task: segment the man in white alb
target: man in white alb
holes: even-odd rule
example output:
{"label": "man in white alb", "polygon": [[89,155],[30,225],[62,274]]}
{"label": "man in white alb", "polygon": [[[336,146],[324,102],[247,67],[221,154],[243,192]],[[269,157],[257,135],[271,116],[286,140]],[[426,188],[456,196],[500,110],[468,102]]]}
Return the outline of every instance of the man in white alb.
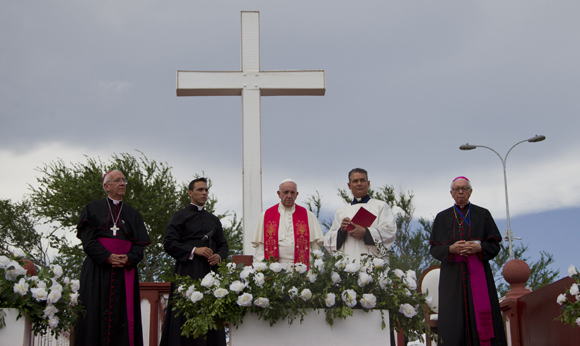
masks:
{"label": "man in white alb", "polygon": [[296,205],[295,201],[298,195],[297,184],[288,178],[287,180],[282,181],[277,192],[281,202],[262,213],[254,235],[252,243],[255,249],[254,256],[254,262],[260,262],[264,259],[272,259],[281,263],[289,264],[300,263],[309,265],[311,251],[320,249],[324,238],[318,221],[315,215],[303,207]]}
{"label": "man in white alb", "polygon": [[[376,250],[375,241],[381,243],[388,248],[393,244],[396,238],[396,223],[390,206],[386,203],[382,201],[370,198],[368,191],[370,187],[367,171],[361,168],[354,168],[349,173],[349,181],[348,186],[352,193],[354,198],[351,204],[344,206],[337,211],[331,228],[325,236],[324,245],[331,253],[335,251],[340,251],[352,258],[359,258],[361,254],[375,254]],[[367,227],[356,224],[351,221],[361,208],[364,208],[377,218]],[[346,229],[350,225],[351,230]]]}

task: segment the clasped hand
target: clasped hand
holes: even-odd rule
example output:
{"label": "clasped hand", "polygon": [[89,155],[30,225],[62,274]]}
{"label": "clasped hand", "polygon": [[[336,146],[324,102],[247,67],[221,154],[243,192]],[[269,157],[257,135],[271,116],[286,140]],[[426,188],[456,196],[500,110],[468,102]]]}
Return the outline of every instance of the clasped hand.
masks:
{"label": "clasped hand", "polygon": [[451,253],[458,254],[462,256],[466,257],[472,254],[478,253],[482,251],[482,249],[481,245],[476,242],[470,241],[461,240],[451,245],[449,250]]}
{"label": "clasped hand", "polygon": [[[366,228],[351,222],[350,218],[347,217],[342,220],[341,225],[341,231],[346,232],[348,232],[348,235],[356,239],[363,239],[366,233]],[[347,231],[346,227],[350,225],[355,228],[354,229]]]}
{"label": "clasped hand", "polygon": [[208,261],[210,265],[215,265],[219,263],[221,259],[219,255],[215,254],[214,254],[212,249],[208,247],[196,247],[194,252],[196,256],[197,255],[202,256],[208,258]]}
{"label": "clasped hand", "polygon": [[129,264],[128,258],[127,255],[123,254],[111,254],[105,261],[113,267],[123,267]]}

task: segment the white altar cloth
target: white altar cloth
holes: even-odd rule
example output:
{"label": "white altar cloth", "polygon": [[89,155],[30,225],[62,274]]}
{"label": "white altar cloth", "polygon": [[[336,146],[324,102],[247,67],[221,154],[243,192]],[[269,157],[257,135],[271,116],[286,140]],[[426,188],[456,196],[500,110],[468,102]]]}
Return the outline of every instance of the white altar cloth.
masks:
{"label": "white altar cloth", "polygon": [[255,314],[245,314],[243,321],[237,328],[230,325],[230,346],[284,346],[331,345],[335,346],[378,345],[390,346],[390,332],[388,311],[384,311],[385,329],[381,329],[381,311],[371,311],[367,313],[362,310],[353,310],[353,315],[344,319],[336,318],[332,327],[326,322],[324,311],[320,309],[319,313],[313,310],[304,317],[304,320],[301,325],[299,320],[295,320],[291,326],[287,321],[279,321],[270,328],[269,321],[259,320]]}

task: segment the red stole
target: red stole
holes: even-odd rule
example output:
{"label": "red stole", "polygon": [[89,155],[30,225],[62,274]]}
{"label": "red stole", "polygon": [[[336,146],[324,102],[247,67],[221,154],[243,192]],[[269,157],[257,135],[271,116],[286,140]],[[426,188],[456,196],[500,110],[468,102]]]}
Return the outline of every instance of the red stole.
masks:
{"label": "red stole", "polygon": [[[308,217],[307,210],[303,207],[295,205],[295,210],[292,216],[294,233],[294,263],[303,263],[309,267],[310,239],[308,223]],[[266,210],[264,217],[264,258],[267,259],[279,260],[278,234],[279,224],[280,220],[279,205],[276,205]]]}
{"label": "red stole", "polygon": [[[134,345],[134,326],[135,320],[134,311],[134,302],[135,268],[129,270],[125,268],[124,273],[126,299],[128,326],[128,332],[130,344],[132,346]],[[102,237],[97,239],[106,249],[114,254],[126,254],[131,250],[132,243],[129,241],[113,238],[106,238]]]}

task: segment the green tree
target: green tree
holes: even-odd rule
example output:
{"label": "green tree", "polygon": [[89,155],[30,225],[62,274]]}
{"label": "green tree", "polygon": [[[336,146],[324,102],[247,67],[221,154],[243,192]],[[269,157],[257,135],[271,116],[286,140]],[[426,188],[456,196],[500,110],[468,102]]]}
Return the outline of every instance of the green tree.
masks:
{"label": "green tree", "polygon": [[[82,208],[89,202],[107,196],[101,185],[103,173],[115,169],[122,171],[129,183],[124,200],[141,213],[151,239],[151,244],[146,248],[144,260],[140,263],[139,268],[144,281],[165,281],[171,276],[174,260],[166,254],[163,248],[163,239],[166,227],[173,213],[191,203],[187,194],[188,184],[178,184],[171,174],[171,167],[164,163],[148,159],[142,152],[138,158],[128,153],[114,154],[107,164],[98,159],[89,158],[83,163],[72,163],[68,167],[61,159],[37,169],[42,174],[37,180],[37,187],[31,186],[31,197],[39,217],[52,225],[53,231],[50,238],[50,245],[59,251],[53,262],[61,264],[66,274],[71,277],[78,277],[85,256],[80,243],[76,236],[76,228]],[[225,236],[230,240],[228,232],[232,233],[233,238],[241,237],[241,223],[234,212],[229,225],[224,225]],[[210,196],[206,208],[213,213],[217,203],[215,196]],[[230,211],[217,215],[222,219],[230,217]]]}
{"label": "green tree", "polygon": [[12,250],[16,248],[20,249],[26,253],[28,259],[41,266],[46,266],[48,259],[48,244],[42,244],[42,234],[34,228],[39,224],[38,219],[32,211],[33,209],[29,200],[14,203],[6,199],[0,199],[0,254],[11,258]]}

